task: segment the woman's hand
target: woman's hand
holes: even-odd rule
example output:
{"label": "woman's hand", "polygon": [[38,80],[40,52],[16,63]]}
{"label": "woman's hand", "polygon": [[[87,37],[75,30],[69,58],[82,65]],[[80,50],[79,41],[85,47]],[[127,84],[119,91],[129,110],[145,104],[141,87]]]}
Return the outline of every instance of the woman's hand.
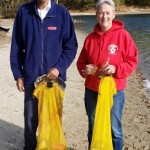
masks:
{"label": "woman's hand", "polygon": [[112,65],[108,64],[103,70],[105,73],[109,75],[110,73],[110,75],[115,73],[116,71],[116,69],[114,65]]}
{"label": "woman's hand", "polygon": [[86,75],[94,75],[96,72],[98,68],[98,67],[92,64],[88,64],[88,66],[87,64],[84,71],[83,69],[83,73]]}

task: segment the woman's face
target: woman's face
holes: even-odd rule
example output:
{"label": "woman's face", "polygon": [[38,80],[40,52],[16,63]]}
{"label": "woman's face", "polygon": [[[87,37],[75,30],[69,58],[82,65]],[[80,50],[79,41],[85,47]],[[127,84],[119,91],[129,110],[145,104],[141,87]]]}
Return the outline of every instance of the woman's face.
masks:
{"label": "woman's face", "polygon": [[103,3],[105,4],[102,4],[99,8],[96,13],[96,17],[100,25],[102,32],[106,32],[108,30],[112,27],[112,22],[115,17],[115,14],[113,9],[109,4]]}

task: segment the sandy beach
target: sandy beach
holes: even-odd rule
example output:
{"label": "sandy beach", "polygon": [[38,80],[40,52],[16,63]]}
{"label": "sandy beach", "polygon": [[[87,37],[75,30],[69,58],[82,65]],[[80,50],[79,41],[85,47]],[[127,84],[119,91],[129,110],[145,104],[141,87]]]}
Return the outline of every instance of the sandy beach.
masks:
{"label": "sandy beach", "polygon": [[[10,29],[11,30],[7,33],[0,31],[0,68],[1,72],[0,79],[1,82],[0,87],[0,144],[0,150],[21,150],[23,146],[23,130],[24,126],[23,109],[24,109],[23,94],[18,91],[10,69],[9,59],[11,39],[13,20],[11,19],[0,19],[0,25]],[[150,99],[147,95],[145,90],[142,85],[142,79],[138,70],[136,70],[128,79],[128,85],[126,89],[125,94],[126,98],[124,111],[123,116],[124,140],[124,146],[123,150],[150,150]],[[79,46],[77,55],[74,61],[68,70],[67,78],[67,82],[66,95],[64,100],[63,119],[63,126],[67,143],[69,148],[73,150],[87,150],[88,143],[87,140],[87,117],[85,112],[83,96],[84,96],[84,79],[81,78],[76,68],[76,61],[81,50],[86,34],[76,30],[77,37]]]}

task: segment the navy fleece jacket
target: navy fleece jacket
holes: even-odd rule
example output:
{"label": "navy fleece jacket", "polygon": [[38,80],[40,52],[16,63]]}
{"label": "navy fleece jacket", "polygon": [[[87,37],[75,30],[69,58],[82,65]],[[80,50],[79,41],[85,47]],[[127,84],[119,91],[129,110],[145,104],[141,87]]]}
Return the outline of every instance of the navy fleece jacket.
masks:
{"label": "navy fleece jacket", "polygon": [[10,59],[11,68],[15,79],[16,80],[21,77],[24,78],[25,83],[32,84],[36,78],[42,75],[47,73],[53,66],[58,69],[60,73],[59,77],[66,81],[66,71],[72,62],[75,57],[77,49],[77,41],[75,33],[72,19],[69,13],[66,8],[51,1],[51,8],[44,19],[42,21],[38,14],[36,5],[36,1],[32,1],[34,2],[27,3],[21,6],[18,11],[15,19],[13,31],[11,48]]}

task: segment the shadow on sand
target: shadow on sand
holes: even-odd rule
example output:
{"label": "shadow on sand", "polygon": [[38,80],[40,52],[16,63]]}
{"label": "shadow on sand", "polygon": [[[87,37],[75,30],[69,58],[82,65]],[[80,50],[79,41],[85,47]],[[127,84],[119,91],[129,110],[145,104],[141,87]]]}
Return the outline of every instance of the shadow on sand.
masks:
{"label": "shadow on sand", "polygon": [[[23,149],[24,137],[23,138],[24,134],[24,129],[20,127],[7,122],[2,120],[0,120],[0,150],[21,150]],[[74,150],[76,149],[70,148],[67,149],[70,150]]]}
{"label": "shadow on sand", "polygon": [[23,128],[20,127],[9,123],[2,120],[0,120],[0,149],[3,150],[22,150],[23,148],[23,135],[24,131]]}

